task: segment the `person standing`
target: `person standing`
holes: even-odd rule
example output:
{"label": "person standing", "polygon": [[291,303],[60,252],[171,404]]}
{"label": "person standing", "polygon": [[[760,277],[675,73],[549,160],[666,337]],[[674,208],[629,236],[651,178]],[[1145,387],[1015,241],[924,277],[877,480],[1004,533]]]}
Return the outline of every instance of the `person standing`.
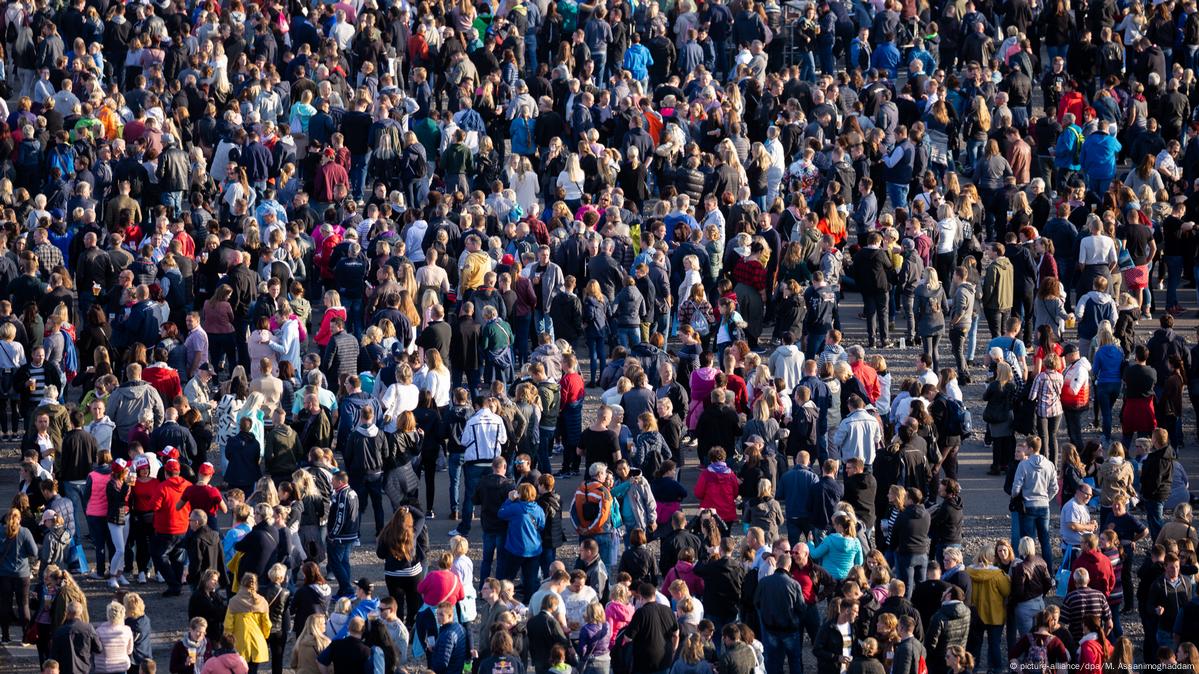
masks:
{"label": "person standing", "polygon": [[638,606],[624,632],[624,643],[633,642],[636,646],[633,651],[632,671],[638,673],[661,672],[671,667],[674,653],[677,651],[680,635],[678,622],[668,606],[658,603],[656,587],[648,583],[643,583],[637,588]]}
{"label": "person standing", "polygon": [[1142,463],[1141,470],[1141,496],[1144,500],[1151,540],[1155,540],[1164,525],[1164,505],[1170,494],[1174,478],[1176,454],[1169,441],[1169,432],[1163,428],[1156,428],[1152,435],[1152,449]]}
{"label": "person standing", "polygon": [[881,249],[882,237],[878,232],[870,232],[867,237],[866,246],[856,254],[853,260],[853,273],[863,297],[864,309],[867,325],[867,339],[869,348],[888,345],[888,331],[887,300],[890,288],[889,276],[893,269],[892,256]]}
{"label": "person standing", "polygon": [[784,659],[788,664],[788,674],[803,674],[802,651],[803,632],[802,618],[806,611],[802,586],[791,574],[792,560],[789,554],[778,556],[774,573],[760,580],[755,591],[754,603],[759,615],[767,674],[782,674]]}
{"label": "person standing", "polygon": [[498,511],[498,516],[508,523],[503,552],[500,558],[501,576],[508,579],[514,579],[519,569],[523,592],[527,602],[539,585],[541,546],[541,530],[546,524],[545,513],[536,502],[537,490],[535,486],[525,482],[509,493],[508,500]]}
{"label": "person standing", "polygon": [[463,453],[462,460],[464,480],[464,494],[470,496],[464,500],[459,524],[447,534],[451,537],[456,536],[469,537],[475,502],[474,496],[478,485],[491,467],[491,463],[500,453],[501,448],[507,443],[508,437],[505,422],[499,415],[499,400],[489,396],[467,422],[462,431],[461,442]]}
{"label": "person standing", "polygon": [[1051,463],[1056,463],[1059,448],[1058,443],[1058,431],[1063,414],[1062,395],[1064,380],[1058,369],[1058,355],[1051,352],[1044,356],[1042,370],[1033,380],[1029,388],[1028,398],[1036,403],[1037,433]]}
{"label": "person standing", "polygon": [[94,660],[103,652],[103,645],[96,631],[84,617],[85,607],[82,602],[72,601],[66,604],[65,621],[55,632],[52,638],[50,656],[59,663],[59,674],[92,674]]}
{"label": "person standing", "polygon": [[5,643],[10,642],[10,627],[15,621],[24,631],[28,629],[30,618],[29,600],[31,577],[31,561],[38,558],[38,546],[31,532],[21,524],[21,514],[18,509],[12,508],[5,519],[3,537],[0,541],[0,628]]}
{"label": "person standing", "polygon": [[180,476],[181,467],[177,459],[168,459],[164,465],[164,475],[158,497],[154,504],[154,536],[152,547],[155,568],[167,582],[167,590],[163,593],[164,597],[180,596],[182,592],[183,572],[184,540],[192,505],[185,503],[184,508],[178,508],[184,491],[193,484]]}
{"label": "person standing", "polygon": [[1052,567],[1052,552],[1049,542],[1049,504],[1057,496],[1059,488],[1056,466],[1041,454],[1041,443],[1039,438],[1031,437],[1027,441],[1028,456],[1017,465],[1010,492],[1014,499],[1018,494],[1022,501],[1023,511],[1020,515],[1019,536],[1014,537],[1018,540],[1022,536],[1036,537],[1041,547],[1041,552],[1047,566]]}
{"label": "person standing", "polygon": [[339,471],[333,477],[333,489],[327,537],[328,571],[338,582],[337,597],[349,597],[354,595],[350,557],[350,552],[359,538],[359,497],[349,486],[349,475],[344,471]]}

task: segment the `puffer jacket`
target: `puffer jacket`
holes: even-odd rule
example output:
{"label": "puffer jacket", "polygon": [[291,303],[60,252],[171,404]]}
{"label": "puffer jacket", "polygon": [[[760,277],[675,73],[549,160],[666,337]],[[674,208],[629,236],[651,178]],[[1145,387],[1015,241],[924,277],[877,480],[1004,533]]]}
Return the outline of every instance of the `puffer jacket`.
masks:
{"label": "puffer jacket", "polygon": [[539,495],[536,502],[544,512],[545,518],[545,525],[541,530],[542,548],[556,548],[566,542],[561,513],[561,496],[553,491]]}
{"label": "puffer jacket", "polygon": [[644,297],[635,285],[627,285],[617,293],[611,306],[611,323],[617,327],[633,327],[638,326],[648,318],[648,309]]}
{"label": "puffer jacket", "polygon": [[1100,491],[1100,506],[1110,508],[1115,497],[1122,494],[1131,496],[1135,494],[1134,483],[1134,471],[1132,465],[1122,457],[1107,458],[1100,467],[1097,480]]}
{"label": "puffer jacket", "polygon": [[695,487],[695,496],[700,499],[700,508],[712,508],[720,518],[726,522],[732,522],[736,520],[738,515],[736,510],[735,501],[739,491],[740,481],[724,462],[714,462],[701,472]]}
{"label": "puffer jacket", "polygon": [[969,608],[962,601],[952,601],[942,604],[933,616],[926,631],[925,642],[929,652],[929,659],[939,658],[941,662],[951,646],[958,645],[965,647],[970,632],[971,616]]}

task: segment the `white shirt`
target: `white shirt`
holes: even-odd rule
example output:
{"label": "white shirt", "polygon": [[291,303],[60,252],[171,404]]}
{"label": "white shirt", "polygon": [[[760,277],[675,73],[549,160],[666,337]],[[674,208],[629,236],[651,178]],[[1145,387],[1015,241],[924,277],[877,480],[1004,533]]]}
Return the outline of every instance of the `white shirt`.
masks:
{"label": "white shirt", "polygon": [[1084,265],[1099,264],[1115,264],[1118,259],[1115,243],[1111,238],[1104,235],[1091,235],[1082,239],[1079,245],[1079,262]]}
{"label": "white shirt", "polygon": [[[937,241],[937,253],[942,254],[953,253],[956,249],[956,240],[961,227],[960,221],[955,217],[952,216],[938,222],[937,227],[938,234]],[[948,279],[942,279],[943,282]]]}

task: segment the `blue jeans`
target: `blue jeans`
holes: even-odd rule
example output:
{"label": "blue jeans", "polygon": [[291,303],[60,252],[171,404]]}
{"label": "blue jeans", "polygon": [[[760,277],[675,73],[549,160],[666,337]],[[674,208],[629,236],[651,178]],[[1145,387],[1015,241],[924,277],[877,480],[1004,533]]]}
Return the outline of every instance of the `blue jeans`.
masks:
{"label": "blue jeans", "polygon": [[827,330],[809,332],[805,342],[805,354],[807,358],[815,358],[818,353],[823,349],[823,345],[827,336]]}
{"label": "blue jeans", "polygon": [[1068,45],[1061,45],[1059,46],[1047,46],[1048,56],[1048,63],[1052,63],[1055,58],[1060,56],[1064,61],[1067,59],[1068,49]]}
{"label": "blue jeans", "polygon": [[906,597],[910,599],[913,591],[917,584],[925,580],[929,558],[927,554],[910,554],[896,552],[895,576],[906,583],[907,591]]}
{"label": "blue jeans", "polygon": [[1039,542],[1042,554],[1049,568],[1053,570],[1052,548],[1050,547],[1048,525],[1050,510],[1048,506],[1030,506],[1026,504],[1024,513],[1021,518],[1021,532],[1023,536],[1033,537],[1035,530],[1035,537]]}
{"label": "blue jeans", "polygon": [[886,189],[887,199],[892,209],[902,208],[906,208],[907,204],[907,199],[910,186],[905,184],[886,183]]}
{"label": "blue jeans", "polygon": [[1016,636],[1018,637],[1031,631],[1034,625],[1035,616],[1044,609],[1045,603],[1043,598],[1038,597],[1026,601],[1017,603],[1014,609],[1015,618],[1014,625]]}
{"label": "blue jeans", "polygon": [[614,328],[614,332],[617,344],[626,348],[630,348],[641,343],[641,332],[639,326],[618,326]]}
{"label": "blue jeans", "polygon": [[590,381],[597,381],[606,364],[607,347],[606,344],[606,331],[601,331],[588,328],[586,332],[586,342],[587,348],[590,354]]}
{"label": "blue jeans", "polygon": [[764,628],[761,633],[764,650],[765,669],[767,674],[784,674],[783,662],[785,657],[788,663],[787,674],[803,674],[803,630],[799,629],[782,632],[775,632]]}
{"label": "blue jeans", "polygon": [[346,329],[357,338],[361,336],[363,319],[364,305],[362,298],[346,298],[343,292],[342,297],[347,314],[346,321]]}
{"label": "blue jeans", "polygon": [[1121,392],[1122,385],[1118,382],[1097,384],[1095,388],[1097,398],[1100,408],[1102,420],[1102,437],[1109,442],[1112,436],[1113,410],[1114,404]]}
{"label": "blue jeans", "polygon": [[62,489],[61,494],[72,503],[74,516],[74,539],[77,544],[84,540],[86,519],[83,498],[83,490],[86,484],[85,480],[79,481],[63,481],[60,485]]}
{"label": "blue jeans", "polygon": [[106,517],[86,515],[92,545],[96,551],[95,568],[97,573],[104,574],[107,567],[107,561],[112,553],[112,545],[109,535]]}
{"label": "blue jeans", "polygon": [[447,468],[449,475],[449,486],[451,510],[459,510],[460,504],[460,483],[462,475],[462,469],[463,453],[459,452],[449,452],[447,458]]}
{"label": "blue jeans", "polygon": [[538,309],[534,311],[533,318],[533,324],[534,336],[539,338],[540,334],[547,333],[552,337],[555,335],[552,320],[549,315]]}
{"label": "blue jeans", "polygon": [[831,75],[835,73],[834,42],[830,41],[826,44],[822,43],[817,45],[817,54],[822,73]]}
{"label": "blue jeans", "polygon": [[591,51],[591,55],[594,65],[593,73],[596,85],[601,88],[606,88],[606,73],[607,55],[605,51],[596,50],[598,51]]}
{"label": "blue jeans", "polygon": [[370,152],[363,154],[355,154],[351,155],[351,168],[349,173],[351,192],[353,197],[357,200],[361,200],[365,189],[367,174],[367,168],[370,158]]}
{"label": "blue jeans", "polygon": [[977,348],[977,342],[980,314],[975,314],[972,319],[970,328],[967,336],[966,355],[966,359],[969,363],[974,361]]}
{"label": "blue jeans", "polygon": [[351,597],[355,594],[352,578],[350,554],[353,547],[353,543],[342,543],[330,541],[327,546],[328,560],[328,572],[338,581],[337,597],[347,596]]}
{"label": "blue jeans", "polygon": [[1144,502],[1146,513],[1147,525],[1150,531],[1151,540],[1156,540],[1158,534],[1164,525],[1164,502],[1145,498]]}
{"label": "blue jeans", "polygon": [[493,563],[495,563],[498,572],[497,554],[502,554],[502,548],[506,534],[502,532],[493,533],[484,531],[483,536],[482,563],[479,580],[485,580],[491,576],[493,568]]}
{"label": "blue jeans", "polygon": [[[617,569],[620,551],[619,534],[606,532],[592,537],[596,542],[599,548],[600,557],[609,569]],[[616,578],[613,575],[612,580]]]}
{"label": "blue jeans", "polygon": [[[1003,636],[1004,624],[998,625],[984,625],[984,633],[987,640],[988,666],[988,670],[993,673],[1001,671],[1001,663],[1007,662],[1003,659]],[[976,667],[976,671],[981,671],[981,659]]]}
{"label": "blue jeans", "polygon": [[1107,190],[1113,179],[1112,177],[1099,178],[1091,176],[1086,178],[1087,189],[1098,195],[1103,195]]}
{"label": "blue jeans", "polygon": [[537,463],[537,469],[542,473],[548,473],[552,472],[551,465],[551,452],[556,432],[556,427],[539,427],[540,436],[538,446],[538,451],[536,459]]}
{"label": "blue jeans", "polygon": [[1177,255],[1164,256],[1167,272],[1167,288],[1166,307],[1170,308],[1178,305],[1178,291],[1181,281],[1183,262],[1182,257]]}
{"label": "blue jeans", "polygon": [[369,500],[373,510],[376,534],[381,531],[386,522],[384,518],[383,502],[384,498],[383,491],[384,477],[381,473],[375,476],[350,477],[350,485],[357,495],[359,500],[358,527],[361,531],[363,516]]}
{"label": "blue jeans", "polygon": [[489,464],[471,464],[463,467],[466,498],[462,500],[461,518],[457,530],[459,534],[465,537],[469,535],[472,519],[474,506],[473,499],[474,490],[478,482],[492,470]]}
{"label": "blue jeans", "polygon": [[171,192],[163,192],[161,196],[161,201],[163,205],[167,207],[172,216],[178,216],[182,210],[184,193],[181,191],[173,191]]}

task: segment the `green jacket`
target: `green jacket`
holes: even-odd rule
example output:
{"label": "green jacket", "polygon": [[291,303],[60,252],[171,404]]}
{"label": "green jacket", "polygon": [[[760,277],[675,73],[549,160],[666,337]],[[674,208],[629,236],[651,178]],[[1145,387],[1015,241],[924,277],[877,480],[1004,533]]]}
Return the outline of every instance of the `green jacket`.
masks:
{"label": "green jacket", "polygon": [[474,156],[469,147],[462,143],[453,143],[446,148],[441,157],[443,170],[446,175],[471,174],[474,169]]}
{"label": "green jacket", "polygon": [[512,339],[512,334],[511,329],[506,322],[501,319],[496,319],[487,323],[482,327],[481,334],[481,341],[482,347],[485,353],[495,353],[510,348]]}
{"label": "green jacket", "polygon": [[1013,306],[1013,286],[1014,280],[1012,263],[1005,257],[999,257],[986,270],[983,282],[982,301],[984,309],[999,310],[1007,310]]}

